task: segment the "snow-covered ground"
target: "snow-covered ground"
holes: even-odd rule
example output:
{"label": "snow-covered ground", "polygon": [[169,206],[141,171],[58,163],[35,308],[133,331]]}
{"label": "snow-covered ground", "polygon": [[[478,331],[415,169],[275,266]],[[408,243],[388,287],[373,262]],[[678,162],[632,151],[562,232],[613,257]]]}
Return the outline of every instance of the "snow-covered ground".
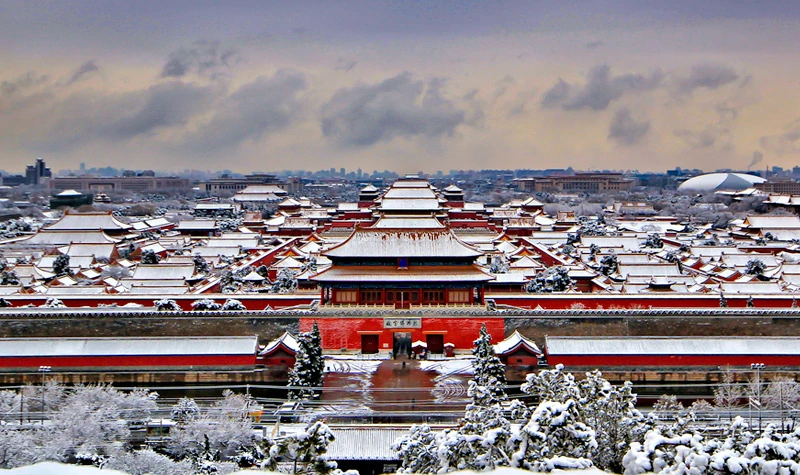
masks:
{"label": "snow-covered ground", "polygon": [[462,356],[464,357],[449,358],[441,360],[423,360],[418,363],[421,370],[428,371],[434,371],[442,375],[451,375],[458,374],[471,375],[473,372],[472,362],[475,358],[471,356]]}
{"label": "snow-covered ground", "polygon": [[382,361],[378,360],[365,360],[341,358],[325,358],[325,372],[329,373],[333,372],[338,373],[354,373],[371,374],[375,372]]}
{"label": "snow-covered ground", "polygon": [[69,465],[53,462],[43,462],[33,465],[6,470],[0,470],[0,473],[11,475],[127,475],[122,472],[114,470],[107,470],[89,466],[81,466]]}
{"label": "snow-covered ground", "polygon": [[[124,472],[113,470],[101,469],[89,466],[80,466],[63,464],[55,462],[42,462],[33,465],[6,470],[0,469],[0,474],[7,475],[129,475]],[[232,475],[252,475],[256,474],[263,475],[279,475],[275,472],[246,470],[233,473]],[[163,475],[161,474],[151,474],[154,475]]]}
{"label": "snow-covered ground", "polygon": [[[128,475],[123,472],[101,469],[93,467],[68,465],[54,462],[43,462],[34,465],[7,470],[0,470],[0,474],[6,475]],[[611,475],[607,472],[597,469],[571,471],[555,470],[550,474],[557,475]],[[523,470],[508,468],[502,468],[489,472],[481,472],[482,474],[503,475],[531,475],[532,472]],[[255,474],[266,475],[275,474],[275,472],[245,470],[230,475],[251,475]],[[465,471],[454,472],[450,475],[472,475],[477,472]]]}

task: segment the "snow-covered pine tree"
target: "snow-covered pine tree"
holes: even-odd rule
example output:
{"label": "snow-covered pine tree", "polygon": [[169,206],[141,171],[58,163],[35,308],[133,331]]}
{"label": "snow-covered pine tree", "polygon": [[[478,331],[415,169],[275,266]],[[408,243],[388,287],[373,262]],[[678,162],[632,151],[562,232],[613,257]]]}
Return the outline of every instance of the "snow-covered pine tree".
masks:
{"label": "snow-covered pine tree", "polygon": [[635,408],[637,397],[630,382],[625,382],[621,387],[615,387],[602,377],[601,373],[595,370],[586,374],[586,378],[577,383],[580,396],[580,408],[585,423],[595,431],[597,449],[590,455],[594,465],[602,469],[618,473],[622,471],[622,461],[632,442],[642,440],[645,434],[652,426],[646,417]]}
{"label": "snow-covered pine tree", "polygon": [[585,469],[593,466],[589,457],[598,449],[594,430],[581,421],[582,417],[579,404],[575,399],[568,399],[565,403],[548,400],[542,401],[533,413],[529,421],[515,437],[514,442],[517,448],[511,457],[511,466],[539,472],[549,472],[555,469]]}
{"label": "snow-covered pine tree", "polygon": [[413,425],[408,433],[396,440],[391,449],[397,452],[401,465],[397,473],[437,473],[439,465],[439,459],[437,449],[438,444],[437,437],[439,433],[432,431],[427,424]]}
{"label": "snow-covered pine tree", "polygon": [[322,386],[324,374],[324,361],[322,353],[321,338],[318,326],[315,321],[309,333],[301,333],[298,339],[298,350],[295,356],[295,366],[290,370],[288,383],[290,400],[304,400],[313,399],[316,393],[315,389]]}
{"label": "snow-covered pine tree", "polygon": [[324,459],[328,446],[335,438],[327,425],[321,421],[316,421],[308,425],[303,432],[287,436],[273,442],[268,452],[270,460],[266,462],[266,466],[274,466],[276,461],[289,462],[293,464],[292,474],[322,475],[337,471],[337,466],[336,462]]}
{"label": "snow-covered pine tree", "polygon": [[475,357],[472,363],[473,369],[473,377],[469,384],[468,394],[472,399],[472,405],[484,408],[506,400],[507,396],[505,390],[506,382],[505,367],[497,356],[491,343],[492,338],[484,323],[480,330],[479,338],[475,340],[472,352]]}

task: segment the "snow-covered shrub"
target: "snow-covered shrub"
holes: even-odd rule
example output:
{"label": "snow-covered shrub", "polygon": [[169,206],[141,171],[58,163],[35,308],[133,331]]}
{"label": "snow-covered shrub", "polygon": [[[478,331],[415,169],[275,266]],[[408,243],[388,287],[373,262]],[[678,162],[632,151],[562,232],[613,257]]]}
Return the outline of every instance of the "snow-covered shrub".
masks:
{"label": "snow-covered shrub", "polygon": [[51,297],[47,299],[46,303],[41,306],[41,307],[46,308],[66,308],[66,305],[59,299]]}
{"label": "snow-covered shrub", "polygon": [[541,293],[564,292],[572,289],[573,283],[568,274],[568,268],[561,266],[557,266],[538,273],[526,286],[526,291],[530,293]]}
{"label": "snow-covered shrub", "polygon": [[492,259],[489,271],[496,274],[501,273],[507,273],[509,270],[509,265],[508,261],[503,254],[495,254]]}
{"label": "snow-covered shrub", "polygon": [[745,274],[758,276],[763,275],[766,269],[765,263],[759,259],[755,258],[747,261],[745,270]]}
{"label": "snow-covered shrub", "polygon": [[161,312],[172,311],[182,311],[181,307],[173,299],[166,299],[155,300],[154,305],[157,311]]}
{"label": "snow-covered shrub", "polygon": [[275,282],[273,284],[272,292],[284,294],[287,293],[293,293],[297,288],[297,279],[294,271],[288,268],[284,268],[277,274]]}
{"label": "snow-covered shrub", "polygon": [[235,299],[228,299],[222,304],[221,310],[228,311],[236,311],[247,310],[244,304],[242,304],[239,300]]}
{"label": "snow-covered shrub", "polygon": [[158,264],[161,258],[155,251],[149,249],[142,251],[140,260],[141,264]]}
{"label": "snow-covered shrub", "polygon": [[196,311],[211,311],[220,310],[222,306],[214,301],[213,299],[199,299],[201,300],[194,301],[191,305],[192,309]]}
{"label": "snow-covered shrub", "polygon": [[149,448],[118,454],[109,458],[101,467],[105,469],[118,470],[131,475],[146,475],[150,474],[169,475],[186,475],[194,472],[194,467],[191,461],[185,460],[176,462],[165,455],[156,452]]}

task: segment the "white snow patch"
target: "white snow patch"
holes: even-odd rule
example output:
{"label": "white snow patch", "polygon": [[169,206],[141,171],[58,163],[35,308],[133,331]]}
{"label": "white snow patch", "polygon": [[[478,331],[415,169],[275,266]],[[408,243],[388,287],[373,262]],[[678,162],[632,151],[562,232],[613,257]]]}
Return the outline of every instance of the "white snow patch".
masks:
{"label": "white snow patch", "polygon": [[442,360],[424,360],[419,362],[419,367],[424,371],[434,371],[442,375],[463,374],[473,375],[473,368],[472,363],[475,357],[454,358],[450,358]]}
{"label": "white snow patch", "polygon": [[82,466],[63,464],[55,462],[42,462],[37,464],[6,470],[0,469],[0,473],[11,475],[126,475],[125,472],[114,470],[101,469],[90,466]]}
{"label": "white snow patch", "polygon": [[[573,470],[566,470],[556,469],[548,473],[552,475],[614,475],[596,468],[589,468],[591,469]],[[534,472],[520,469],[506,467],[502,467],[491,471],[485,472],[480,472],[481,474],[504,475],[530,475]],[[449,475],[471,475],[477,473],[472,471],[459,471],[453,472]]]}
{"label": "white snow patch", "polygon": [[380,360],[361,360],[353,359],[325,358],[325,372],[329,373],[372,374],[376,371],[381,362]]}

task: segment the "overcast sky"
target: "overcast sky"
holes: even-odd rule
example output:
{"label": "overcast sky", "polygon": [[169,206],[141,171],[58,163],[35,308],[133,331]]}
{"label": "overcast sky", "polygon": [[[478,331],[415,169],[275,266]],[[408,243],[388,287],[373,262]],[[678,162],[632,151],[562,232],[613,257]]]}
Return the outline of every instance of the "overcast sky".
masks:
{"label": "overcast sky", "polygon": [[0,168],[18,172],[39,155],[56,169],[110,165],[125,168],[169,170],[226,168],[241,172],[340,167],[414,172],[474,168],[550,168],[663,170],[674,167],[713,169],[800,165],[800,2],[796,1],[468,1],[201,1],[197,0],[137,1],[2,0],[0,8]]}

